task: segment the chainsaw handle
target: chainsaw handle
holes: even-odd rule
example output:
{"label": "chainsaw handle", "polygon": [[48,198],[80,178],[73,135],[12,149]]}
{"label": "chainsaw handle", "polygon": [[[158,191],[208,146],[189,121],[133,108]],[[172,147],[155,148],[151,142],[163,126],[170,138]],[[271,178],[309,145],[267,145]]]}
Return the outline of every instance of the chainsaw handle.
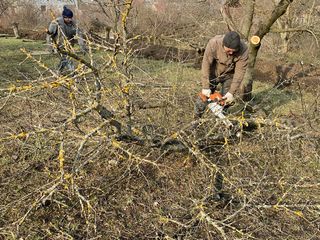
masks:
{"label": "chainsaw handle", "polygon": [[212,93],[209,98],[200,92],[199,95],[200,99],[204,102],[217,102],[220,104],[218,105],[224,106],[226,105],[225,101],[220,93],[216,91],[217,92]]}

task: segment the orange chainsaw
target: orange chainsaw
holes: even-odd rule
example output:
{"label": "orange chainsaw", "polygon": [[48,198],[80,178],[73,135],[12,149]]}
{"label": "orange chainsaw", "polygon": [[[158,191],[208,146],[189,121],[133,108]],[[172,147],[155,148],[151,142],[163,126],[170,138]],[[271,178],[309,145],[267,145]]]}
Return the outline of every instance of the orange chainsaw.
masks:
{"label": "orange chainsaw", "polygon": [[222,120],[223,123],[229,128],[233,126],[233,125],[226,117],[223,113],[223,110],[226,104],[220,92],[215,91],[215,92],[211,94],[209,98],[200,92],[199,95],[202,101],[204,102],[208,102],[208,107],[215,116]]}

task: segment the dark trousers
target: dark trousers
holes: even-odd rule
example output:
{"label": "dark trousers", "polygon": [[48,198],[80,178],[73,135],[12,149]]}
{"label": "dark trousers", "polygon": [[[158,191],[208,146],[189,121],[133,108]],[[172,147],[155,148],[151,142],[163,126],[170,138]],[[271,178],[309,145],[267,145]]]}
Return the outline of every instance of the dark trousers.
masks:
{"label": "dark trousers", "polygon": [[73,72],[75,69],[74,63],[70,57],[64,54],[60,57],[60,61],[58,66],[58,70],[59,74],[63,73],[64,71]]}

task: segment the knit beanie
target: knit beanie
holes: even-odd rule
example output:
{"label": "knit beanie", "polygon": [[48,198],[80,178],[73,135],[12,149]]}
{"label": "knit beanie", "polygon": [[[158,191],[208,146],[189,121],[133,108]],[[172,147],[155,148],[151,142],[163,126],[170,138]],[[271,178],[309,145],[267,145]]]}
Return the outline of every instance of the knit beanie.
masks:
{"label": "knit beanie", "polygon": [[72,18],[73,16],[73,12],[65,6],[63,8],[62,16],[65,17]]}
{"label": "knit beanie", "polygon": [[223,45],[228,48],[238,50],[240,47],[241,42],[240,41],[240,36],[237,32],[233,31],[229,31],[231,32],[226,33],[223,39]]}

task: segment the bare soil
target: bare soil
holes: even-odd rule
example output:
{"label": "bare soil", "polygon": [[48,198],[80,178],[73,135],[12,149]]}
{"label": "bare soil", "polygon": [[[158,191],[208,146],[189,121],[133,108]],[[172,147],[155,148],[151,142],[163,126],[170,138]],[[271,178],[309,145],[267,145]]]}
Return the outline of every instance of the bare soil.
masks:
{"label": "bare soil", "polygon": [[299,86],[299,85],[303,87],[303,89],[313,91],[311,90],[315,90],[319,83],[318,82],[320,74],[320,70],[316,66],[311,64],[291,63],[283,63],[283,61],[270,60],[264,59],[258,59],[256,64],[255,71],[255,79],[259,81],[264,82],[270,83],[281,88],[285,88],[289,87],[294,88]]}

